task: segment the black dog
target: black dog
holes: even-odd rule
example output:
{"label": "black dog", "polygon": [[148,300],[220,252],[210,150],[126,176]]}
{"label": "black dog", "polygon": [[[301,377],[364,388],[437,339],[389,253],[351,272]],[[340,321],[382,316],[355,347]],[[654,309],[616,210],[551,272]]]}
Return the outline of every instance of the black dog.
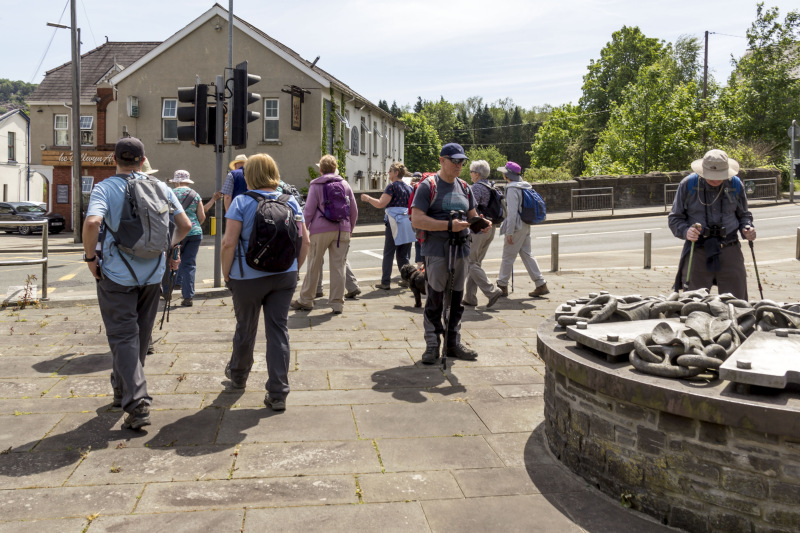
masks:
{"label": "black dog", "polygon": [[424,269],[417,269],[415,265],[409,263],[405,265],[400,269],[401,279],[408,282],[408,286],[414,295],[415,299],[415,307],[421,307],[421,295],[426,294],[426,278]]}

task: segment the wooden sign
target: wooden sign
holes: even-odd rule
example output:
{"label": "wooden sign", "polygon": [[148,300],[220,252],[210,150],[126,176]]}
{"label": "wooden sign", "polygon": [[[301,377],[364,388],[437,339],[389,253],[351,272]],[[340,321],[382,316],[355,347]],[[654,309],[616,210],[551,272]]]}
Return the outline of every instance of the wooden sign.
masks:
{"label": "wooden sign", "polygon": [[[82,151],[81,156],[82,166],[100,166],[115,167],[114,156],[113,152],[97,151]],[[73,151],[46,150],[42,152],[42,164],[49,166],[71,166],[73,161]]]}
{"label": "wooden sign", "polygon": [[292,116],[291,129],[295,131],[301,131],[302,108],[301,105],[303,101],[302,94],[292,94]]}

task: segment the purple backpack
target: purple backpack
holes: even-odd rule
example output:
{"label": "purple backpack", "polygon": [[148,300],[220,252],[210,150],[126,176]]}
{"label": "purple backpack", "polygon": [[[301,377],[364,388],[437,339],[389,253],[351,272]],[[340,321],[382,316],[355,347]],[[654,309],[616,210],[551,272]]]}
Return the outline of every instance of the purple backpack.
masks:
{"label": "purple backpack", "polygon": [[333,222],[340,222],[349,218],[350,214],[350,199],[343,181],[341,180],[330,181],[322,184],[323,192],[322,209],[318,208],[322,213],[325,218]]}

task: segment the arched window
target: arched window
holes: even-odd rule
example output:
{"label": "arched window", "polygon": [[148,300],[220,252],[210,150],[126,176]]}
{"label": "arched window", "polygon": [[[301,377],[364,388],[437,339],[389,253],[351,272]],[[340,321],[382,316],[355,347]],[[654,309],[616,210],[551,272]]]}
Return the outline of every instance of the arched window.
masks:
{"label": "arched window", "polygon": [[359,155],[359,148],[360,144],[359,137],[359,130],[357,126],[353,126],[351,129],[351,155],[355,156]]}

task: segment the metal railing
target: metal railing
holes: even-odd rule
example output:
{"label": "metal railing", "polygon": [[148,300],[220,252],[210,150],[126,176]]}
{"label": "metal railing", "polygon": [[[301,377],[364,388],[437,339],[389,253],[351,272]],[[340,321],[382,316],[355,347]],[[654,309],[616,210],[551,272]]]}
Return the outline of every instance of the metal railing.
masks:
{"label": "metal railing", "polygon": [[680,184],[678,183],[664,183],[664,204],[665,212],[669,211],[673,204],[675,195]]}
{"label": "metal railing", "polygon": [[743,182],[748,201],[753,200],[767,199],[769,200],[773,199],[777,203],[779,199],[779,181],[778,177],[763,178],[745,179]]}
{"label": "metal railing", "polygon": [[0,221],[0,228],[17,228],[21,226],[30,226],[34,227],[38,226],[42,226],[42,255],[41,259],[0,261],[0,266],[9,266],[32,265],[41,264],[42,268],[41,287],[42,287],[40,301],[44,301],[48,300],[47,294],[48,288],[48,239],[49,233],[48,220],[42,221]]}
{"label": "metal railing", "polygon": [[600,188],[571,189],[571,219],[576,211],[597,211],[610,209],[612,217],[614,213],[614,187],[604,187]]}

